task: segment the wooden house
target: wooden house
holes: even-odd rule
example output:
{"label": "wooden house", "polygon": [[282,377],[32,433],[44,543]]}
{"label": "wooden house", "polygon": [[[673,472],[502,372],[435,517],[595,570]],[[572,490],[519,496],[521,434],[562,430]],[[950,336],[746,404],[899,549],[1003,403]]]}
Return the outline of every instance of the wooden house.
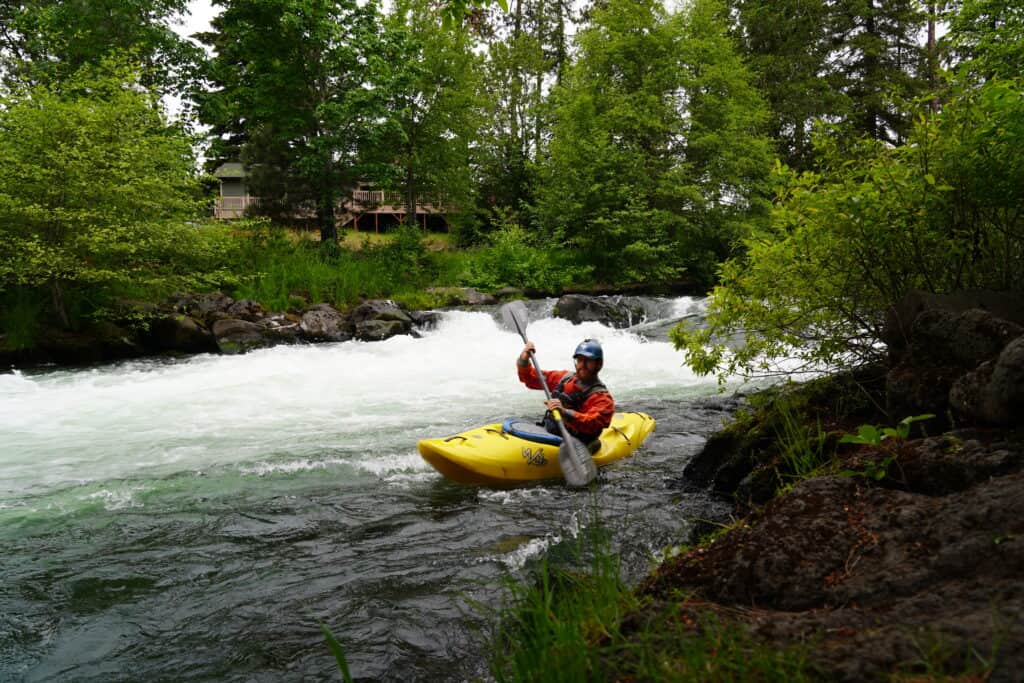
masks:
{"label": "wooden house", "polygon": [[[347,192],[337,211],[338,228],[351,227],[356,231],[382,232],[399,223],[409,221],[408,208],[401,192],[380,190],[373,182],[360,182]],[[259,197],[250,195],[245,181],[246,175],[244,165],[239,162],[226,162],[213,171],[220,182],[220,192],[214,207],[214,216],[219,219],[242,218],[250,207],[259,207]],[[429,200],[421,198],[416,203],[413,220],[425,230],[438,231],[447,231],[449,226],[447,218],[452,209],[440,199]]]}

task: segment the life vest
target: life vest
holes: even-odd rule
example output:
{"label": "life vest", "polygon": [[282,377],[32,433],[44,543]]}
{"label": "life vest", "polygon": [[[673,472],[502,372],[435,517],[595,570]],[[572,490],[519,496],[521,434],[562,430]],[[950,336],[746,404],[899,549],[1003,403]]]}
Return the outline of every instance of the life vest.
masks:
{"label": "life vest", "polygon": [[[575,377],[575,373],[570,372],[563,377],[551,394],[552,398],[559,398],[566,409],[578,410],[590,395],[597,393],[608,393],[606,386],[598,381],[585,388],[572,392],[565,392],[564,390],[569,381]],[[560,431],[550,412],[547,411],[539,425],[545,427],[551,434],[560,435]],[[582,440],[589,445],[596,442],[600,434],[583,434],[565,425],[570,434]]]}
{"label": "life vest", "polygon": [[571,409],[576,410],[580,408],[589,396],[595,393],[608,393],[606,386],[599,381],[592,384],[586,388],[568,393],[564,391],[566,384],[575,377],[575,373],[569,372],[561,379],[556,387],[552,392],[552,397],[560,399],[565,407]]}

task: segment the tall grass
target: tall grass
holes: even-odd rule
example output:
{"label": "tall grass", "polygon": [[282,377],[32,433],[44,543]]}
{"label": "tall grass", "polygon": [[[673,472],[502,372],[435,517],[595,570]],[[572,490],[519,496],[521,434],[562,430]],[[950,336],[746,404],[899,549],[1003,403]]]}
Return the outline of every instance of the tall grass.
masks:
{"label": "tall grass", "polygon": [[384,238],[367,239],[355,247],[326,248],[317,241],[296,238],[286,230],[257,225],[247,231],[239,269],[249,269],[235,293],[237,298],[251,298],[259,301],[272,310],[283,310],[307,302],[329,302],[339,305],[353,304],[362,298],[392,298],[413,297],[428,285],[456,283],[463,263],[442,252],[429,251],[421,233],[415,228],[400,229]]}
{"label": "tall grass", "polygon": [[498,682],[577,682],[597,680],[620,681],[804,681],[812,677],[805,646],[779,649],[757,642],[738,621],[726,619],[682,596],[668,604],[656,604],[639,598],[621,578],[619,557],[611,550],[607,535],[596,521],[581,540],[574,558],[588,557],[582,569],[543,558],[525,582],[510,576],[505,584],[509,597],[496,616],[489,669]]}

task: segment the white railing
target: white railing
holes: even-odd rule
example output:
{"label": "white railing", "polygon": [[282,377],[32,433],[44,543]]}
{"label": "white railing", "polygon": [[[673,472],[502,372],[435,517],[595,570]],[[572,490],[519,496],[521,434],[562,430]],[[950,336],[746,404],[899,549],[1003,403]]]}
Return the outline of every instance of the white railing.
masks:
{"label": "white railing", "polygon": [[215,217],[219,219],[238,218],[243,217],[250,206],[258,206],[260,202],[260,197],[245,196],[235,197],[219,197],[216,202],[214,208]]}

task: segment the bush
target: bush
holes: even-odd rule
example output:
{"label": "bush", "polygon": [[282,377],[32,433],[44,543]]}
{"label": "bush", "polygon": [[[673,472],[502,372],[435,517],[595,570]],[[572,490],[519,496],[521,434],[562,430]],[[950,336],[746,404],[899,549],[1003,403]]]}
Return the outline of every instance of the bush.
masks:
{"label": "bush", "polygon": [[489,245],[474,252],[474,258],[470,261],[466,283],[471,286],[493,291],[508,286],[531,288],[552,293],[558,292],[568,284],[580,282],[588,278],[592,269],[576,262],[567,250],[541,246],[534,244],[527,233],[515,223],[507,223],[489,237]]}
{"label": "bush", "polygon": [[[1024,95],[1020,82],[991,82],[977,90],[961,90],[941,115],[921,116],[906,146],[893,149],[865,140],[852,150],[841,150],[827,137],[819,136],[818,149],[825,161],[820,172],[795,173],[781,166],[775,171],[779,189],[770,225],[745,240],[746,255],[727,261],[721,269],[721,285],[713,291],[709,305],[709,326],[701,331],[678,326],[671,335],[677,347],[685,350],[688,364],[697,372],[750,372],[767,367],[768,360],[795,355],[810,365],[849,366],[879,360],[885,352],[880,342],[886,309],[912,289],[941,293],[969,287],[1020,290],[1024,281],[1024,159],[1019,152],[1024,142]],[[729,353],[717,340],[743,334],[746,345]]]}

